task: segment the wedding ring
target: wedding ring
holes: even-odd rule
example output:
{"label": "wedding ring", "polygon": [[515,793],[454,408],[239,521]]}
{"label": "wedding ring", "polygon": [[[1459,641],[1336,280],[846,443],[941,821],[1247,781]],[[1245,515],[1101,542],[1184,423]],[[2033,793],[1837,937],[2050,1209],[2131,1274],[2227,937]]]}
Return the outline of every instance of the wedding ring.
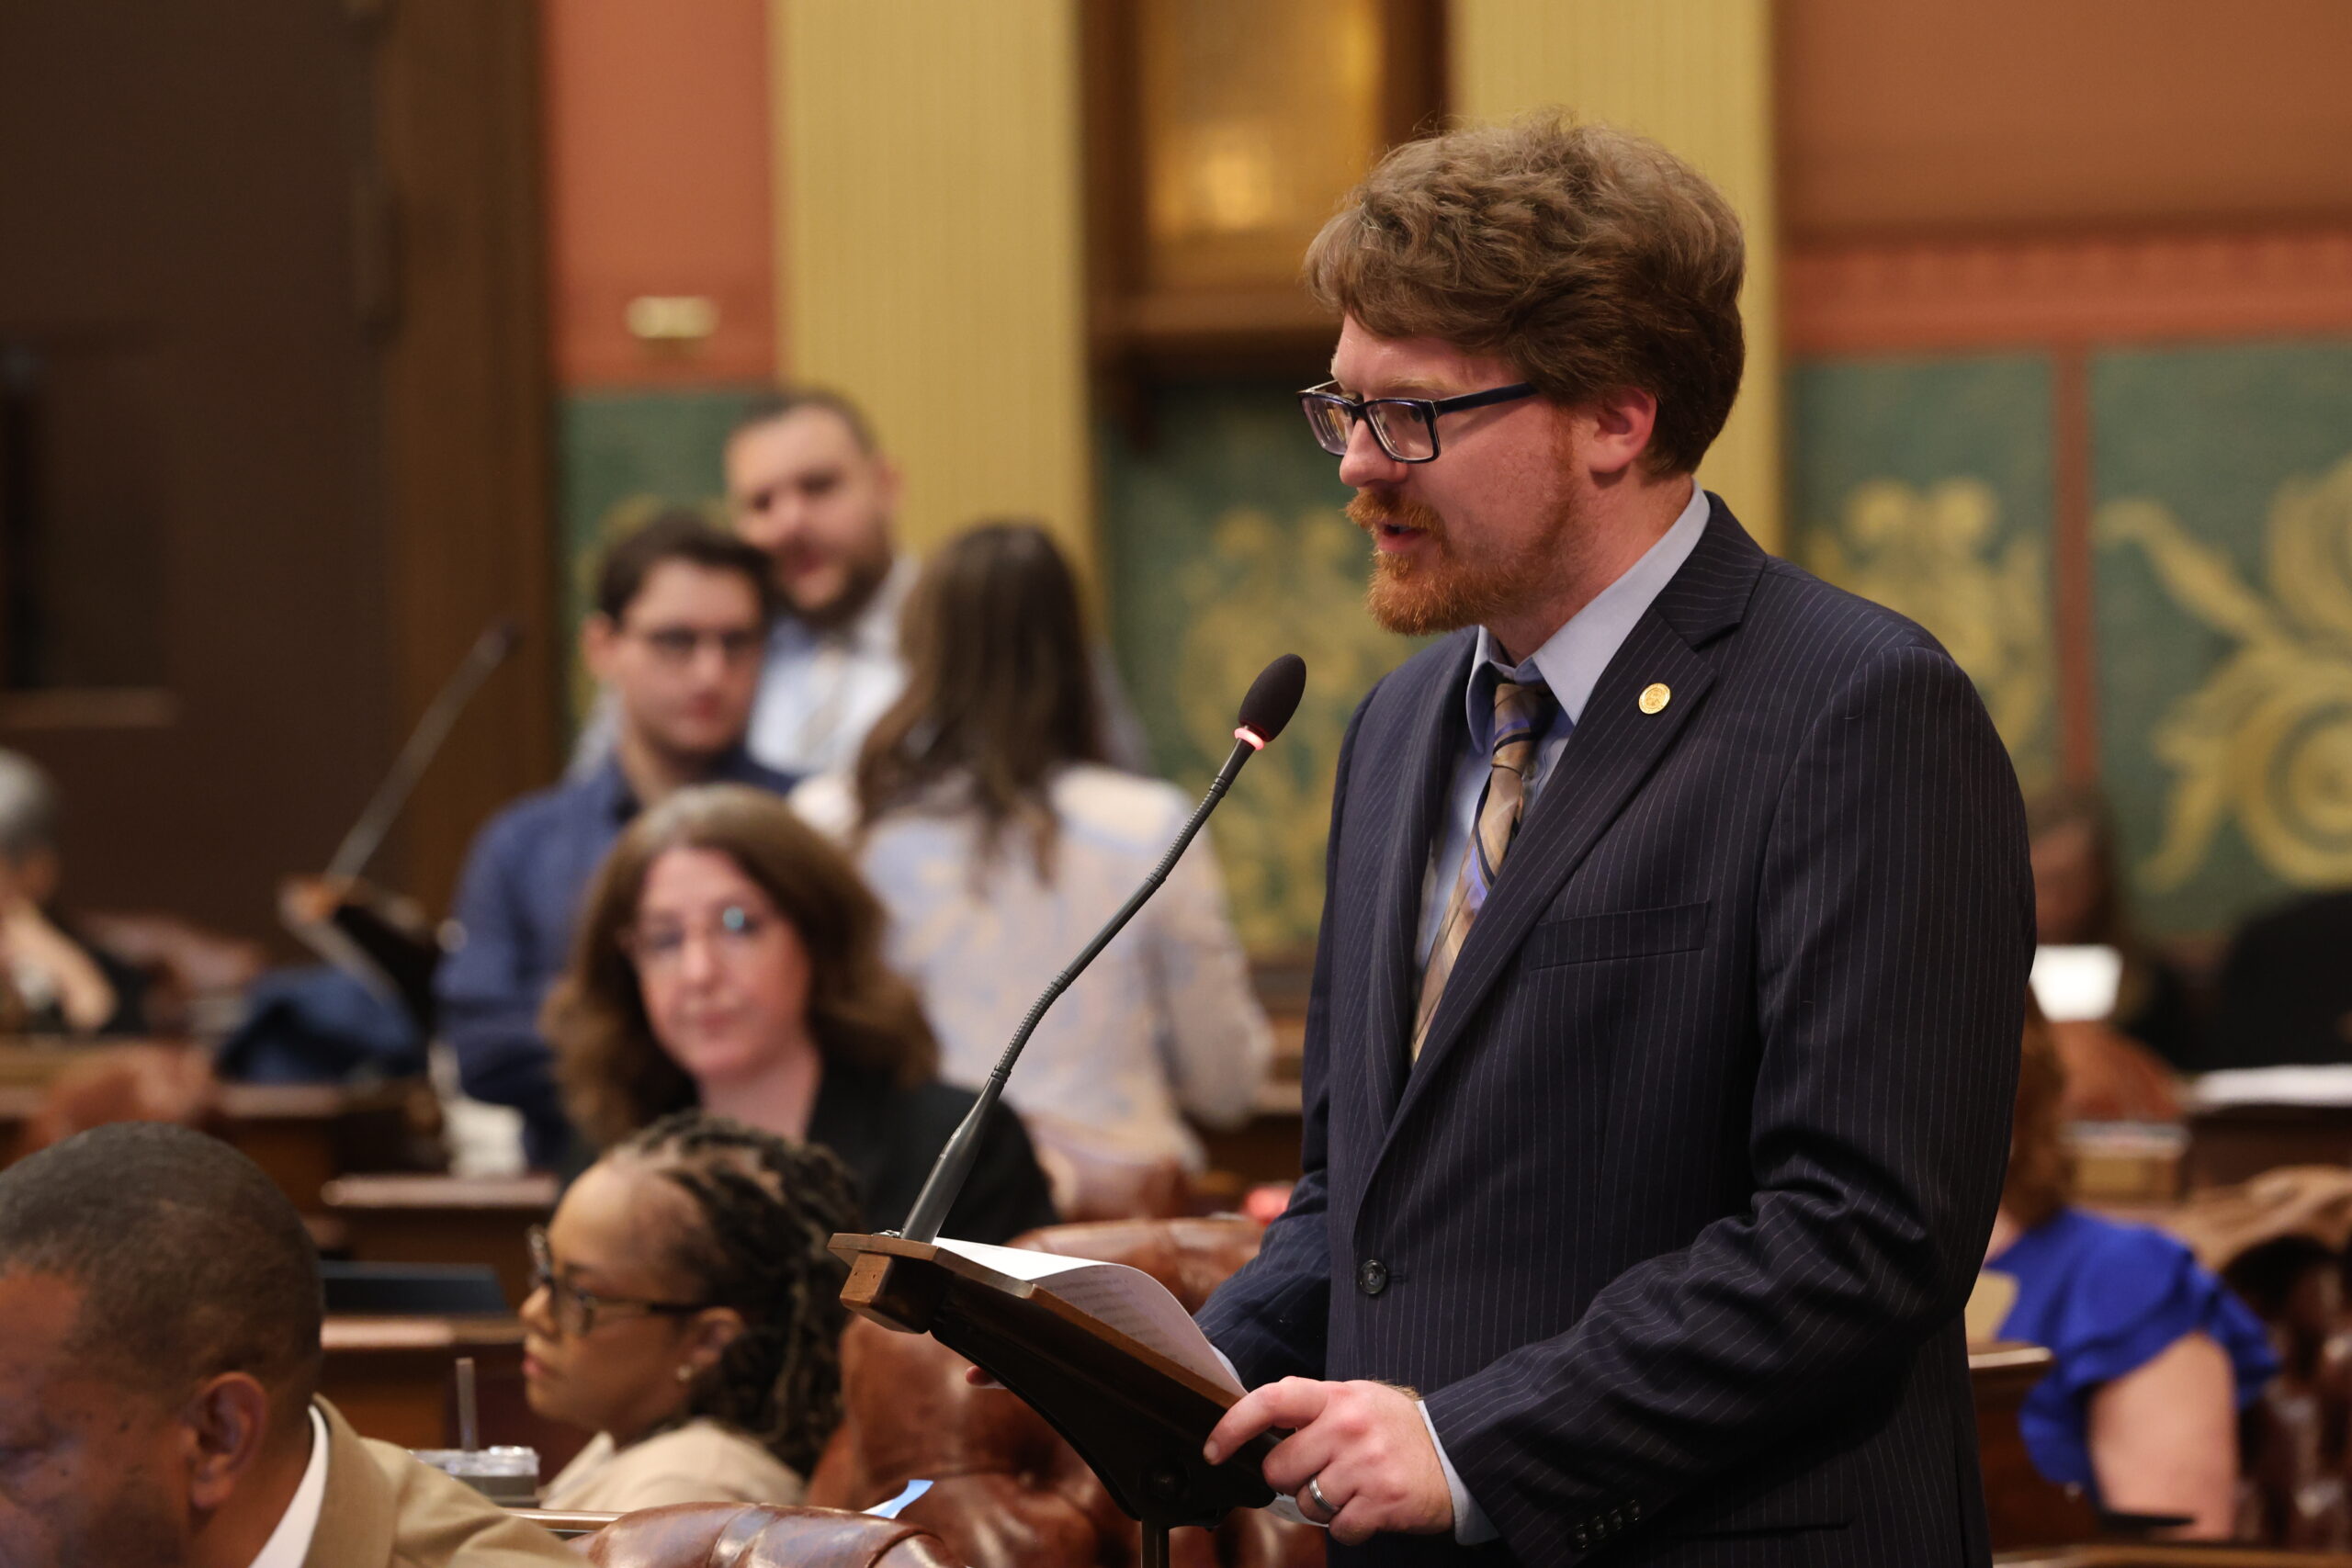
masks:
{"label": "wedding ring", "polygon": [[1306,1491],[1315,1505],[1326,1516],[1326,1522],[1335,1517],[1340,1509],[1325,1494],[1319,1485],[1319,1474],[1308,1482]]}

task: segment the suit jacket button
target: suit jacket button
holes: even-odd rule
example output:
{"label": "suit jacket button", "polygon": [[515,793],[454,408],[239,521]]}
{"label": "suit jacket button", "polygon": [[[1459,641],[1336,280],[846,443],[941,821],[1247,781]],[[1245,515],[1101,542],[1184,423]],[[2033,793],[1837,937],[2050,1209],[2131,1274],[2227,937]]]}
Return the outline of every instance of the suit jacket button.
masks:
{"label": "suit jacket button", "polygon": [[1388,1281],[1388,1270],[1386,1266],[1377,1258],[1366,1258],[1359,1267],[1357,1280],[1360,1291],[1367,1296],[1376,1296],[1384,1291]]}

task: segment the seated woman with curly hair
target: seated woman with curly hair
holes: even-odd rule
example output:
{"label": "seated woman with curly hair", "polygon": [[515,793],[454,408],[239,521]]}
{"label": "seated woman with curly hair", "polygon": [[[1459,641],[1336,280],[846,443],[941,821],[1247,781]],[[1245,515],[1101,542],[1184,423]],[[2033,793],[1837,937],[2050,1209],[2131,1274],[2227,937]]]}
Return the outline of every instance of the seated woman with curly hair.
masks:
{"label": "seated woman with curly hair", "polygon": [[[894,1227],[905,1218],[933,1161],[976,1096],[935,1080],[936,1043],[914,991],[881,958],[884,911],[847,858],[772,795],[735,784],[683,789],[637,818],[610,852],[591,890],[567,975],[551,993],[543,1020],[573,1122],[604,1148],[669,1113],[692,1107],[831,1150],[850,1170],[869,1227]],[[975,1164],[944,1228],[953,1237],[996,1244],[1056,1219],[1046,1182],[1017,1117],[1000,1106],[984,1127]]]}
{"label": "seated woman with curly hair", "polygon": [[536,1285],[524,1305],[526,1394],[537,1412],[597,1434],[547,1489],[548,1507],[616,1512],[699,1500],[793,1505],[842,1411],[838,1345],[846,1314],[838,1299],[843,1270],[826,1250],[831,1235],[859,1224],[847,1173],[831,1154],[726,1120],[688,1112],[667,1117],[614,1148],[571,1186],[548,1227],[532,1231]]}

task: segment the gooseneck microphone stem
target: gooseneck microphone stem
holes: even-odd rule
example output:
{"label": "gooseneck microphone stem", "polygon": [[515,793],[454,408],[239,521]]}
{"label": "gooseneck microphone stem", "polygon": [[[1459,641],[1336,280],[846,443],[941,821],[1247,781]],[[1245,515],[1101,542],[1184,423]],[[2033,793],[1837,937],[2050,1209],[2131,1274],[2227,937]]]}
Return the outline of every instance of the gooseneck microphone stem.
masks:
{"label": "gooseneck microphone stem", "polygon": [[978,1095],[976,1102],[943,1150],[899,1234],[908,1240],[927,1243],[934,1241],[976,1159],[983,1128],[999,1101],[1013,1066],[1046,1012],[1162,885],[1214,809],[1226,795],[1244,764],[1267,739],[1245,728],[1208,790],[1152,873],[1074,960],[1047,987],[1029,1010]]}

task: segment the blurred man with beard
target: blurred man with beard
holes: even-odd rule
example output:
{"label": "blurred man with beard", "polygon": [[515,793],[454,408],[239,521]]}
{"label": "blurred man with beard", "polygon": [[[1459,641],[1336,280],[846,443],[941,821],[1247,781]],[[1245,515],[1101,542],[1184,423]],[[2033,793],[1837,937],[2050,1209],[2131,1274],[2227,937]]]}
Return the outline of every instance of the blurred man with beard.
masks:
{"label": "blurred man with beard", "polygon": [[897,552],[893,528],[902,486],[899,470],[878,447],[865,414],[845,398],[820,389],[794,388],[754,401],[742,414],[725,449],[725,473],[729,508],[738,535],[767,555],[781,611],[771,635],[749,742],[754,754],[773,767],[803,775],[847,768],[873,723],[898,695],[905,681],[899,643],[899,617],[915,575],[915,562]]}
{"label": "blurred man with beard", "polygon": [[566,1162],[571,1136],[537,1017],[548,989],[567,965],[576,910],[590,878],[622,829],[640,810],[688,784],[731,781],[787,794],[796,779],[751,759],[744,745],[774,604],[768,558],[746,543],[684,512],[663,514],[613,547],[601,568],[594,610],[582,628],[582,659],[614,695],[615,741],[601,761],[585,774],[511,805],[482,829],[469,853],[454,909],[463,939],[435,981],[442,1028],[458,1059],[466,1093],[523,1112],[526,1157],[534,1168],[553,1168]]}
{"label": "blurred man with beard", "polygon": [[1922,629],[1766,555],[1693,474],[1732,406],[1741,370],[1742,236],[1723,197],[1665,150],[1631,134],[1542,117],[1411,142],[1386,156],[1309,249],[1308,284],[1342,323],[1329,382],[1300,395],[1375,551],[1369,607],[1392,630],[1447,635],[1374,688],[1341,743],[1304,1066],[1304,1175],[1258,1254],[1204,1308],[1202,1325],[1250,1389],[1210,1437],[1213,1461],[1263,1430],[1286,1429],[1263,1472],[1333,1534],[1332,1562],[1574,1562],[1606,1545],[1611,1564],[1982,1564],[1988,1555],[1961,1318],[2001,1190],[2033,916],[2019,796],[2008,759],[1966,676]]}

